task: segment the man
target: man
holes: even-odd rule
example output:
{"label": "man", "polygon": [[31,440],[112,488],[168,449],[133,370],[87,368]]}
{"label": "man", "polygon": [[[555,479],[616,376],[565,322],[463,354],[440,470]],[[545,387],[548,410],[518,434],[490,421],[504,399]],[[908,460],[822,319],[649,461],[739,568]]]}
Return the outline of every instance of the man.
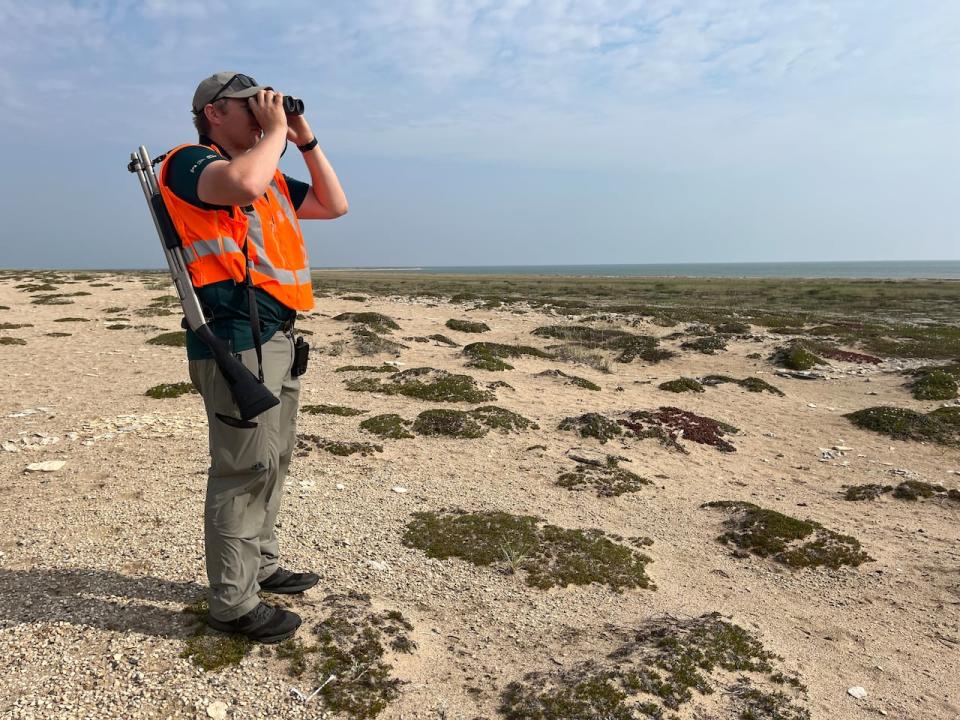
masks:
{"label": "man", "polygon": [[[233,352],[281,402],[250,421],[241,420],[226,382],[207,347],[189,330],[186,337],[190,377],[202,395],[208,419],[211,462],[208,475],[204,522],[206,566],[210,587],[208,624],[217,630],[240,634],[259,642],[278,642],[293,635],[302,621],[298,614],[261,602],[258,592],[301,593],[319,582],[317,574],[292,572],[279,565],[275,524],[294,443],[300,380],[291,373],[295,351],[293,328],[296,313],[313,307],[308,258],[298,220],[335,218],[347,213],[348,204],[335,172],[321,151],[304,115],[286,115],[281,94],[240,73],[220,72],[200,82],[192,101],[200,144],[179,146],[169,153],[158,175],[162,196],[181,239],[191,278],[213,333],[231,343]],[[311,185],[287,177],[276,169],[288,139],[301,150],[311,178]]]}

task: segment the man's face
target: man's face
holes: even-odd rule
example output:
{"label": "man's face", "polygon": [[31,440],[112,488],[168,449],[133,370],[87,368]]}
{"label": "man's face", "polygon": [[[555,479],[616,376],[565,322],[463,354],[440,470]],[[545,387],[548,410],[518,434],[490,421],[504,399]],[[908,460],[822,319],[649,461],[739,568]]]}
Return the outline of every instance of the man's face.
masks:
{"label": "man's face", "polygon": [[248,99],[227,98],[222,111],[217,113],[220,120],[219,134],[232,144],[243,149],[250,149],[259,141],[263,132],[249,107]]}

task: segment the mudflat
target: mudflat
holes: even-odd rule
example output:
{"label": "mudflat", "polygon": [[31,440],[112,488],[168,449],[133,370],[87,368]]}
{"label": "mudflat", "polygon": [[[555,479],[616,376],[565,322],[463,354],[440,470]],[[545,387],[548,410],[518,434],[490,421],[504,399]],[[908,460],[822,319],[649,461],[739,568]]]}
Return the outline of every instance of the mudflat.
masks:
{"label": "mudflat", "polygon": [[314,272],[316,307],[296,322],[313,349],[302,387],[297,451],[287,480],[278,528],[285,567],[320,573],[321,583],[300,597],[263,595],[305,618],[295,641],[262,647],[204,629],[203,504],[207,458],[206,415],[189,381],[179,309],[165,272],[0,271],[0,487],[0,716],[15,718],[683,718],[955,718],[960,716],[960,417],[957,282],[464,276],[387,272]]}

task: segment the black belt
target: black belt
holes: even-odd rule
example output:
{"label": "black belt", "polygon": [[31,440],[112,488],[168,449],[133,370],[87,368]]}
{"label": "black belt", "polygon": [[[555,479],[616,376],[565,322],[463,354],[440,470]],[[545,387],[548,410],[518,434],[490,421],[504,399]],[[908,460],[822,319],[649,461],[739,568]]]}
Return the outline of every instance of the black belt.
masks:
{"label": "black belt", "polygon": [[296,317],[288,319],[282,322],[279,327],[280,331],[285,332],[291,332],[294,328]]}

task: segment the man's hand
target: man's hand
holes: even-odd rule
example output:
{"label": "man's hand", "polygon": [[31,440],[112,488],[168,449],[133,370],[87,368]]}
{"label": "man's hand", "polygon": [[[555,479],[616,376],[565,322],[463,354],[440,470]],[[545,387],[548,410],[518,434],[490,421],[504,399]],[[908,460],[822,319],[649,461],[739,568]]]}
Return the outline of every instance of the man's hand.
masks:
{"label": "man's hand", "polygon": [[287,118],[282,106],[283,94],[271,90],[261,90],[254,96],[249,98],[248,102],[251,112],[265,134],[287,130]]}
{"label": "man's hand", "polygon": [[309,142],[313,139],[314,135],[304,115],[292,115],[287,117],[287,138],[296,145],[303,145]]}

